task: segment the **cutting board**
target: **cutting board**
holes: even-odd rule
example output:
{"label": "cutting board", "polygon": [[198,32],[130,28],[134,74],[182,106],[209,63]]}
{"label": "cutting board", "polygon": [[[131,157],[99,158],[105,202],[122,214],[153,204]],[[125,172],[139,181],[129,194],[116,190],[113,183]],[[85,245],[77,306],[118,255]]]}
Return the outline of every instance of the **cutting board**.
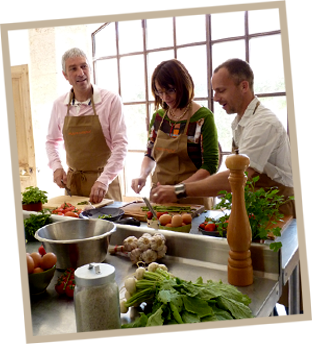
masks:
{"label": "cutting board", "polygon": [[[72,197],[68,195],[61,195],[63,196],[59,196],[49,199],[47,203],[43,204],[43,208],[48,209],[54,209],[58,207],[62,204],[66,202],[67,203],[69,203],[78,208],[82,209],[87,205],[78,205],[78,203],[82,202],[89,201],[89,197],[79,196],[73,195]],[[103,199],[102,202],[95,204],[91,204],[96,208],[97,208],[105,206],[113,203],[114,201],[110,199]]]}
{"label": "cutting board", "polygon": [[[281,235],[283,232],[289,225],[293,219],[293,216],[291,215],[284,215],[283,219],[282,219],[275,224],[271,224],[266,228],[269,230],[271,229],[269,228],[273,228],[277,227],[281,228]],[[268,239],[272,239],[272,240],[276,239],[276,236],[271,232],[269,232],[268,235]]]}
{"label": "cutting board", "polygon": [[[142,222],[147,222],[146,216],[147,212],[148,211],[144,211],[140,208],[145,207],[146,207],[146,205],[143,201],[142,203],[135,203],[122,207],[122,211],[123,209],[125,213],[124,215],[126,216],[130,216]],[[151,203],[152,206],[158,206],[156,205],[166,206],[187,207],[191,207],[192,210],[191,210],[190,214],[194,217],[198,214],[202,213],[205,209],[203,205],[195,205],[171,203],[165,204],[161,204]]]}

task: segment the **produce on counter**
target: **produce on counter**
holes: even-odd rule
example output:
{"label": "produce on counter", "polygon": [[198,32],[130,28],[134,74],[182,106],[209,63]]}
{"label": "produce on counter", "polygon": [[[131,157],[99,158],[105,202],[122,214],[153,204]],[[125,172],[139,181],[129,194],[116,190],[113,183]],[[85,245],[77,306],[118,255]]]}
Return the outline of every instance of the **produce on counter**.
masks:
{"label": "produce on counter", "polygon": [[41,202],[43,204],[48,202],[47,191],[40,190],[38,187],[30,186],[28,187],[26,187],[24,192],[21,193],[22,197],[22,204],[34,204],[39,203]]}
{"label": "produce on counter", "polygon": [[66,202],[62,204],[59,207],[52,210],[52,214],[57,214],[57,215],[74,217],[79,218],[79,214],[84,210],[71,205],[73,204]]}
{"label": "produce on counter", "polygon": [[251,300],[248,296],[243,294],[234,286],[220,282],[216,282],[208,280],[205,284],[200,276],[195,282],[186,281],[172,275],[164,264],[159,264],[153,261],[147,268],[139,267],[136,271],[134,277],[128,277],[123,287],[120,291],[125,290],[125,296],[120,298],[120,309],[122,313],[127,313],[130,307],[134,307],[143,306],[144,310],[140,307],[139,317],[131,323],[122,325],[122,328],[131,328],[175,324],[196,323],[210,321],[253,318],[251,310],[249,307]]}
{"label": "produce on counter", "polygon": [[55,288],[56,292],[60,295],[65,295],[70,298],[74,298],[73,297],[75,286],[74,270],[73,268],[69,268],[65,270],[65,271],[58,279],[55,285]]}
{"label": "produce on counter", "polygon": [[[192,209],[190,206],[171,206],[159,205],[155,205],[157,206],[153,206],[153,208],[155,211],[157,218],[159,219],[161,215],[166,214],[170,214],[171,216],[174,214],[178,214],[189,213],[193,210]],[[147,206],[142,206],[141,209],[142,211],[146,211],[146,217],[148,220],[152,220],[153,219],[153,215],[151,211],[150,212]]]}
{"label": "produce on counter", "polygon": [[151,263],[164,257],[166,253],[167,249],[165,236],[160,233],[156,233],[152,235],[148,233],[144,233],[141,237],[130,236],[124,239],[123,245],[116,246],[112,249],[108,251],[112,254],[122,254],[128,256],[133,264],[135,264],[141,261],[147,264]]}
{"label": "produce on counter", "polygon": [[30,214],[30,216],[29,217],[24,219],[25,239],[28,241],[33,241],[37,240],[34,237],[34,236],[37,230],[46,225],[52,223],[51,215],[50,211],[44,209],[35,214]]}
{"label": "produce on counter", "polygon": [[40,248],[39,247],[38,252],[26,253],[26,257],[28,274],[31,274],[43,272],[50,269],[55,265],[57,261],[57,257],[54,253],[50,252],[47,253]]}
{"label": "produce on counter", "polygon": [[[279,190],[274,187],[264,189],[262,188],[256,189],[255,184],[259,179],[258,175],[251,180],[247,180],[244,190],[245,194],[245,203],[247,214],[248,214],[252,233],[252,240],[265,240],[268,238],[268,234],[272,232],[276,237],[281,236],[281,227],[275,226],[277,222],[283,219],[284,215],[279,212],[279,207],[284,204],[295,198],[291,196],[285,199],[283,195],[278,194]],[[232,192],[220,191],[220,202],[215,205],[212,209],[217,209],[230,211],[232,206]],[[282,246],[282,242],[272,242],[269,247],[274,251],[278,251]],[[222,222],[222,218],[220,218],[218,222]],[[227,223],[224,228],[226,230]],[[245,174],[248,176],[247,171]],[[272,224],[274,228],[271,227]]]}

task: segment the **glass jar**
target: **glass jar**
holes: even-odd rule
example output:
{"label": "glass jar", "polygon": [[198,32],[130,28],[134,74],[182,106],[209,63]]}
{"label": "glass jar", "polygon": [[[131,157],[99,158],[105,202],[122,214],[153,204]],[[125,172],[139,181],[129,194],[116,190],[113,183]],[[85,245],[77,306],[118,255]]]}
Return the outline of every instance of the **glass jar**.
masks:
{"label": "glass jar", "polygon": [[121,328],[120,319],[119,296],[119,290],[115,280],[115,268],[111,265],[104,263],[92,263],[81,266],[75,270],[75,285],[74,298],[76,321],[77,332],[100,331],[100,330],[117,329]]}

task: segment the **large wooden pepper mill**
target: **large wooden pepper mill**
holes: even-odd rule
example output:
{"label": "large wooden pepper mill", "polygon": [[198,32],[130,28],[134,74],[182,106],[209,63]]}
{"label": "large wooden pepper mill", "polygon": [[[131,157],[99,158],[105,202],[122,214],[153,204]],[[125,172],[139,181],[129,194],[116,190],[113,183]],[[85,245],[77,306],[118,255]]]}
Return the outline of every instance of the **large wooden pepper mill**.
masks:
{"label": "large wooden pepper mill", "polygon": [[232,205],[227,232],[227,239],[230,248],[228,262],[228,282],[233,285],[238,286],[245,286],[253,284],[253,271],[250,248],[252,238],[252,234],[249,220],[245,204],[245,194],[244,190],[247,179],[245,172],[250,163],[250,159],[245,155],[240,155],[237,150],[235,154],[228,156],[225,163],[230,172],[229,180],[232,191]]}

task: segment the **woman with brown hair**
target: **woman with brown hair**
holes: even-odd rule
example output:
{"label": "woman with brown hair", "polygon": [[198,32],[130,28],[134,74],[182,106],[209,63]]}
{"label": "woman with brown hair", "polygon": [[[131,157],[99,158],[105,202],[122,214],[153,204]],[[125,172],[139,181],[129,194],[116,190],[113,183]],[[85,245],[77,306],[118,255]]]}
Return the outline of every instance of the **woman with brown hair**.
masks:
{"label": "woman with brown hair", "polygon": [[[147,178],[152,171],[152,189],[158,184],[165,185],[174,185],[203,179],[217,172],[219,162],[218,139],[213,113],[207,108],[193,101],[194,95],[194,84],[191,76],[183,64],[175,59],[161,62],[153,72],[151,83],[152,91],[155,101],[155,110],[150,123],[147,150],[142,162],[140,176],[132,181],[132,189],[138,194],[145,185]],[[208,198],[183,199],[183,190],[176,190],[179,203],[200,204],[205,205],[206,209],[211,209]]]}

